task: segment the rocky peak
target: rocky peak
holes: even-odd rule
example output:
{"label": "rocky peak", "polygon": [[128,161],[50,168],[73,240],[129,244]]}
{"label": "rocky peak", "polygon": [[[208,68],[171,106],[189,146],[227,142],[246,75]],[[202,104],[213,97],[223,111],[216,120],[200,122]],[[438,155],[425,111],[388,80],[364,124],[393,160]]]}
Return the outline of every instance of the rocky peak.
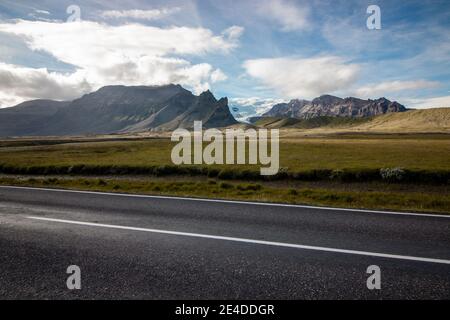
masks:
{"label": "rocky peak", "polygon": [[312,100],[312,104],[319,105],[330,105],[340,103],[344,100],[343,99],[335,96],[329,95],[323,95],[319,97]]}
{"label": "rocky peak", "polygon": [[[228,98],[222,98],[218,102],[209,89],[198,96],[178,85],[150,86],[127,86],[115,85],[103,87],[98,90],[73,101],[65,103],[45,100],[31,101],[17,107],[8,108],[8,119],[4,113],[0,120],[0,134],[5,136],[12,135],[74,135],[145,131],[154,129],[163,130],[173,130],[179,127],[190,128],[195,121],[202,121],[208,127],[225,127],[236,123],[228,108]],[[49,112],[39,112],[38,116],[28,113],[28,109],[38,110],[40,106]],[[25,115],[28,121],[22,121],[23,125],[19,125],[17,119],[22,119]],[[11,122],[15,126],[6,126]],[[24,108],[23,105],[31,107]]]}
{"label": "rocky peak", "polygon": [[214,96],[210,90],[208,89],[200,94],[199,97],[200,100],[203,101],[217,102],[216,98]]}
{"label": "rocky peak", "polygon": [[287,103],[274,105],[270,111],[266,112],[263,116],[290,118],[296,118],[307,119],[320,116],[364,117],[382,114],[389,112],[401,112],[406,111],[406,108],[397,102],[392,102],[385,98],[380,98],[376,100],[368,100],[352,97],[348,97],[344,99],[330,95],[323,95],[310,101],[304,100],[294,99]]}

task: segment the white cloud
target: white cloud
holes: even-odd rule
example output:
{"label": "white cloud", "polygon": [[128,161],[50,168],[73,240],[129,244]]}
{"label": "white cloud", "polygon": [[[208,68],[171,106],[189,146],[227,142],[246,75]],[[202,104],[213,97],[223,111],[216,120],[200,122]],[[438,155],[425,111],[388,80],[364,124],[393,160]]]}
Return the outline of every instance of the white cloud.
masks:
{"label": "white cloud", "polygon": [[244,62],[244,67],[249,75],[259,80],[266,86],[277,91],[279,93],[288,98],[312,98],[325,93],[331,93],[335,91],[347,88],[355,82],[359,72],[360,67],[356,64],[349,63],[339,57],[331,56],[321,56],[323,57],[305,58],[284,58],[262,59],[248,60]]}
{"label": "white cloud", "polygon": [[417,99],[413,99],[405,100],[405,104],[406,103],[408,107],[415,108],[423,109],[427,108],[448,107],[450,107],[450,96],[442,96],[438,97],[428,98]]}
{"label": "white cloud", "polygon": [[231,42],[235,42],[239,40],[244,31],[244,28],[239,26],[233,26],[229,28],[228,28],[222,32],[222,35],[226,38]]}
{"label": "white cloud", "polygon": [[180,8],[176,7],[172,8],[166,8],[146,10],[140,10],[136,9],[132,10],[113,10],[103,11],[100,15],[105,18],[128,18],[146,20],[154,20],[161,19],[180,11]]}
{"label": "white cloud", "polygon": [[416,80],[414,81],[391,81],[383,82],[378,84],[374,84],[361,87],[356,90],[356,95],[360,97],[367,98],[372,98],[378,96],[383,96],[389,93],[404,91],[432,88],[440,86],[439,82],[423,80]]}
{"label": "white cloud", "polygon": [[0,109],[3,108],[14,106],[18,104],[24,100],[16,96],[0,91]]}
{"label": "white cloud", "polygon": [[46,15],[50,15],[50,12],[45,10],[41,10],[35,9],[35,12],[38,13]]}
{"label": "white cloud", "polygon": [[87,21],[68,23],[50,23],[38,21],[28,21],[20,20],[16,23],[0,24],[0,31],[17,35],[23,37],[32,49],[47,51],[60,60],[78,66],[96,66],[99,62],[104,63],[113,62],[125,58],[135,58],[143,55],[150,56],[162,56],[172,54],[200,55],[215,52],[227,53],[238,46],[238,39],[230,39],[221,35],[214,35],[210,30],[202,28],[172,27],[167,29],[137,24],[130,24],[114,26]]}
{"label": "white cloud", "polygon": [[294,31],[303,30],[308,28],[310,24],[308,20],[309,13],[309,9],[306,7],[301,7],[291,1],[281,0],[265,0],[257,3],[260,5],[259,9],[259,13],[266,18],[275,22],[281,26],[281,30],[286,31]]}
{"label": "white cloud", "polygon": [[0,89],[8,84],[8,79],[14,78],[19,87],[23,88],[27,85],[33,87],[40,82],[42,86],[39,90],[28,92],[18,90],[13,92],[19,97],[28,98],[45,98],[66,99],[68,95],[64,87],[78,94],[77,88],[89,87],[94,90],[102,86],[114,84],[135,85],[161,85],[171,83],[184,85],[196,93],[209,88],[212,83],[225,80],[226,76],[222,71],[206,63],[192,64],[186,58],[193,55],[202,56],[209,53],[228,53],[236,47],[243,30],[235,26],[225,30],[222,35],[215,35],[210,30],[202,28],[172,27],[167,29],[135,24],[112,26],[95,22],[51,23],[39,21],[16,20],[12,23],[0,23],[0,31],[20,37],[24,40],[31,49],[45,51],[60,61],[73,65],[78,70],[73,74],[50,73],[46,70],[16,67],[2,67],[6,73],[0,80]]}
{"label": "white cloud", "polygon": [[68,75],[59,73],[51,72],[44,68],[35,69],[0,63],[0,92],[2,93],[0,97],[0,107],[5,107],[14,105],[24,100],[44,97],[49,99],[64,100],[69,100],[80,96],[85,93],[89,92],[91,88],[87,82],[83,71],[78,71]]}
{"label": "white cloud", "polygon": [[213,83],[227,80],[229,78],[219,69],[217,69],[210,73],[211,82]]}

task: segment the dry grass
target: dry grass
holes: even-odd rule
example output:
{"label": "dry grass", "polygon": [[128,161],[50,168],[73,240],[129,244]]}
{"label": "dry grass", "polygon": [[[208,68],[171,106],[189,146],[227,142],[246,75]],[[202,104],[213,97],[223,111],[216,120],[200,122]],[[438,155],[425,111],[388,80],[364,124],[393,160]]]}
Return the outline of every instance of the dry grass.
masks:
{"label": "dry grass", "polygon": [[324,135],[348,133],[385,133],[389,134],[422,133],[450,133],[450,108],[432,108],[434,109],[415,110],[399,113],[391,113],[374,117],[369,120],[362,121],[358,125],[358,122],[350,122],[342,121],[342,124],[336,123],[315,128],[299,130],[300,129],[284,129],[283,136],[298,137],[309,135]]}
{"label": "dry grass", "polygon": [[389,189],[381,187],[371,191],[366,189],[354,190],[339,190],[322,187],[310,187],[276,185],[264,183],[250,183],[229,181],[225,182],[214,179],[195,179],[191,180],[163,179],[91,178],[50,177],[46,178],[40,177],[0,177],[0,184],[39,187],[51,187],[83,190],[163,195],[181,196],[254,201],[299,204],[318,205],[351,208],[380,209],[406,211],[450,213],[450,199],[447,194],[436,192],[424,192],[417,190],[412,191],[407,189],[401,190]]}

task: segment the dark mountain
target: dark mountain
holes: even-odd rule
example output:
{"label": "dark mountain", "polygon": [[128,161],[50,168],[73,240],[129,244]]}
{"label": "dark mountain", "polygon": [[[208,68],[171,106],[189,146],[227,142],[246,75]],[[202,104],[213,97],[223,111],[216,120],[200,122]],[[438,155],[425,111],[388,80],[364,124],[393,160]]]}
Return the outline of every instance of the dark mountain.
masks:
{"label": "dark mountain", "polygon": [[20,104],[12,108],[8,108],[0,109],[0,136],[6,136],[18,133],[21,135],[28,135],[44,127],[48,119],[57,112],[67,107],[70,103],[68,102],[62,102],[47,100],[32,100]]}
{"label": "dark mountain", "polygon": [[12,108],[0,109],[0,136],[49,135],[73,135],[98,134],[155,130],[173,130],[179,127],[192,128],[194,119],[203,121],[204,127],[223,127],[237,123],[229,111],[227,98],[223,98],[217,101],[209,90],[197,96],[178,85],[167,85],[165,86],[108,86],[70,102],[59,102],[47,100],[38,100],[26,102]]}
{"label": "dark mountain", "polygon": [[295,100],[292,100],[288,103],[282,103],[274,105],[271,110],[265,113],[264,116],[271,117],[288,117],[292,118],[299,117],[300,115],[299,111],[300,112],[304,106],[305,106],[311,103],[311,101],[294,99]]}
{"label": "dark mountain", "polygon": [[396,102],[391,102],[385,98],[381,98],[376,100],[366,100],[350,97],[344,99],[329,95],[324,95],[311,101],[303,100],[292,100],[288,103],[274,105],[270,111],[266,112],[263,116],[268,117],[286,117],[304,119],[308,119],[321,116],[344,117],[353,117],[355,118],[373,116],[393,112],[402,112],[407,110],[404,106]]}

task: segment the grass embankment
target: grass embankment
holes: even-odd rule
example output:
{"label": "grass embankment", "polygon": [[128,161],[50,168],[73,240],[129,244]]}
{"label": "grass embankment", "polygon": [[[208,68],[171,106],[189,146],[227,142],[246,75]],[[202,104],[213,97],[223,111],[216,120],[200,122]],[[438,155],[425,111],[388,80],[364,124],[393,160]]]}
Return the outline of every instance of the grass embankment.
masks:
{"label": "grass embankment", "polygon": [[417,190],[397,190],[381,185],[372,185],[356,186],[347,191],[339,190],[338,185],[330,188],[326,186],[310,187],[277,185],[262,183],[251,183],[231,181],[222,181],[214,179],[192,181],[167,179],[131,179],[62,177],[64,178],[50,178],[36,177],[8,178],[0,178],[0,184],[37,187],[50,187],[94,191],[136,193],[143,194],[226,199],[314,205],[330,206],[352,208],[380,209],[405,211],[450,213],[450,198],[436,191],[428,192]]}

